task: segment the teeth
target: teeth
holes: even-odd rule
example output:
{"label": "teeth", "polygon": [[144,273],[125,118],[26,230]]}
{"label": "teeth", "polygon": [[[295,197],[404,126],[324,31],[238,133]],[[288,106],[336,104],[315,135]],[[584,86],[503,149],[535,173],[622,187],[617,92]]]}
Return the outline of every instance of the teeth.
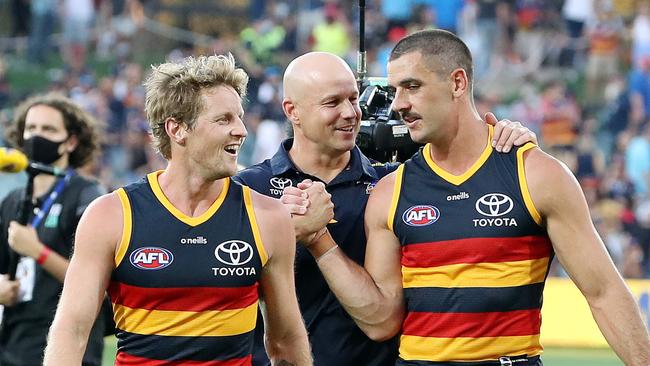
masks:
{"label": "teeth", "polygon": [[227,145],[225,148],[225,150],[233,154],[238,152],[240,146],[238,145]]}

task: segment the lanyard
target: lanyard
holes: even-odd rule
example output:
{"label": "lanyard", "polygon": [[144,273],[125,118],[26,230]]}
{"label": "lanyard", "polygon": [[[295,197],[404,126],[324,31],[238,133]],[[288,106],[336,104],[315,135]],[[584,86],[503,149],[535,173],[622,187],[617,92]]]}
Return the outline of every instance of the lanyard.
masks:
{"label": "lanyard", "polygon": [[30,226],[37,228],[40,224],[46,215],[49,211],[54,202],[61,193],[74,174],[74,171],[71,169],[67,169],[66,174],[63,178],[59,180],[54,188],[42,205],[38,212],[34,217],[30,223]]}

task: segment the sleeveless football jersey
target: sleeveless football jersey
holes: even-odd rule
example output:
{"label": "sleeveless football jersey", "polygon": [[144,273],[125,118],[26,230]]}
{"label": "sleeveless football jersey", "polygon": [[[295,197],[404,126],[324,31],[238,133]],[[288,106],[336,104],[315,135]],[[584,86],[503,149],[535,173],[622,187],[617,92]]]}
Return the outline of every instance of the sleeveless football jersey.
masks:
{"label": "sleeveless football jersey", "polygon": [[250,365],[258,303],[258,281],[267,256],[261,241],[252,206],[249,187],[234,184],[226,177],[222,193],[205,213],[197,217],[187,216],[174,207],[164,195],[157,181],[159,171],[148,175],[146,179],[118,190],[124,213],[124,229],[108,291],[114,310],[118,342],[116,365],[193,365],[216,366]]}
{"label": "sleeveless football jersey", "polygon": [[503,356],[538,356],[542,351],[539,339],[543,288],[553,254],[552,246],[528,191],[523,164],[523,153],[536,145],[529,144],[505,154],[493,151],[489,141],[480,158],[461,176],[452,175],[436,165],[430,157],[430,145],[426,146],[398,169],[388,223],[401,243],[402,251],[401,259],[402,275],[407,314],[402,327],[399,365],[433,365],[448,362],[469,362],[495,360]]}

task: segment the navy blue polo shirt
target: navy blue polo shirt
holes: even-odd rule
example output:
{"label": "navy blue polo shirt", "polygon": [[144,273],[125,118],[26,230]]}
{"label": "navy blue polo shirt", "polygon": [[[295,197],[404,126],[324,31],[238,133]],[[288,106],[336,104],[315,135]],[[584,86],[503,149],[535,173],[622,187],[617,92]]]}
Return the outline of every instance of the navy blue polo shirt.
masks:
{"label": "navy blue polo shirt", "polygon": [[[340,304],[328,286],[310,253],[303,246],[298,246],[296,252],[295,275],[296,289],[300,307],[309,336],[316,366],[394,365],[397,358],[397,338],[381,343],[372,341],[359,329]],[[356,146],[351,152],[351,158],[347,167],[330,182],[325,187],[332,196],[336,223],[327,225],[331,235],[346,255],[359,264],[363,265],[365,254],[364,212],[370,192],[379,179],[397,168],[397,164],[387,164],[374,162],[365,157]],[[293,139],[286,139],[272,158],[239,172],[232,180],[247,185],[259,193],[279,199],[285,187],[294,186],[305,179],[320,181],[320,179],[303,172],[293,164],[288,153],[293,143]],[[259,319],[254,354],[254,365],[266,364],[265,352],[262,342],[263,330]]]}

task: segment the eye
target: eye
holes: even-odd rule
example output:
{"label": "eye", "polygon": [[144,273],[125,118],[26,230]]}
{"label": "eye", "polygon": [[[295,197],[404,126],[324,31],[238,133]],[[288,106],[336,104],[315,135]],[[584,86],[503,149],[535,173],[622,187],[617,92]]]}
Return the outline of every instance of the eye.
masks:
{"label": "eye", "polygon": [[407,85],[407,89],[410,90],[417,90],[420,86],[420,84],[414,83]]}

